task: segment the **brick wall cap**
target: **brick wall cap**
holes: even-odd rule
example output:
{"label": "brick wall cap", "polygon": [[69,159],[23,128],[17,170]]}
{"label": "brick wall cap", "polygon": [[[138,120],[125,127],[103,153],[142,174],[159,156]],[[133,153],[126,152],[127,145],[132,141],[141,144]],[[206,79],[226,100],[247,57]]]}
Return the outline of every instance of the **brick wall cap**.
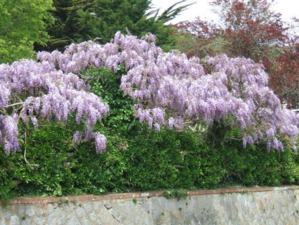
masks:
{"label": "brick wall cap", "polygon": [[[48,204],[73,203],[87,202],[98,201],[118,201],[132,199],[138,199],[156,197],[160,197],[164,195],[164,191],[154,191],[150,192],[146,192],[124,193],[116,193],[101,195],[81,195],[75,196],[53,197],[22,197],[11,200],[5,204],[14,205],[26,205],[35,204],[44,205]],[[195,196],[210,195],[224,194],[241,193],[266,192],[273,191],[286,191],[299,190],[299,186],[293,185],[295,186],[270,187],[261,187],[257,186],[248,188],[249,187],[235,187],[215,189],[208,189],[191,191],[187,191],[187,197]]]}

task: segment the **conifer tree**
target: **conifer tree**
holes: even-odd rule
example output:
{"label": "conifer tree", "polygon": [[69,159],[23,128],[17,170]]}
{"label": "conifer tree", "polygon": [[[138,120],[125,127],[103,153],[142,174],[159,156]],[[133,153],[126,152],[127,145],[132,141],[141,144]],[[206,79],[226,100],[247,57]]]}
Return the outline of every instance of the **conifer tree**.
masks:
{"label": "conifer tree", "polygon": [[156,34],[160,45],[171,45],[174,43],[171,35],[172,31],[170,27],[164,24],[176,16],[189,5],[184,4],[185,0],[176,3],[160,14],[158,10],[152,8],[150,0],[53,0],[54,6],[53,15],[56,22],[48,27],[48,32],[51,37],[46,49],[49,50],[58,49],[62,49],[67,45],[73,42],[80,42],[85,40],[96,39],[99,43],[104,43],[111,40],[116,31],[120,31],[140,36],[149,32]]}

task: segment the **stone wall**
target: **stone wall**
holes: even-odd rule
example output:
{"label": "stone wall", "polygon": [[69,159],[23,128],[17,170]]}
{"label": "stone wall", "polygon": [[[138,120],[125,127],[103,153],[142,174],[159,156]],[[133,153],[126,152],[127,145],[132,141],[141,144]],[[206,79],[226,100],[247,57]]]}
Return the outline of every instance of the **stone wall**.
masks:
{"label": "stone wall", "polygon": [[187,193],[187,197],[180,200],[174,199],[167,199],[163,196],[163,192],[114,194],[99,196],[77,196],[57,198],[52,197],[40,198],[22,198],[14,200],[0,207],[0,225],[202,225],[216,224],[231,225],[237,225],[248,224],[257,225],[261,224],[270,225],[299,225],[299,186],[288,186],[290,187],[270,188],[241,188],[210,190],[192,191]]}

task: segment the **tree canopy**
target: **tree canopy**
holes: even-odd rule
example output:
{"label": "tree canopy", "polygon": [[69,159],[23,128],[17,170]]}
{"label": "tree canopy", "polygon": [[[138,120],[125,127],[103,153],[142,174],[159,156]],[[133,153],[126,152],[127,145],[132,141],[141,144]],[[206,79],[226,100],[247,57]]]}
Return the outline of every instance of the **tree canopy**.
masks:
{"label": "tree canopy", "polygon": [[45,30],[46,23],[50,23],[51,19],[48,11],[51,7],[52,3],[52,0],[0,0],[0,62],[10,62],[16,60],[16,59],[32,57],[34,53],[33,48],[33,44],[37,43],[41,45],[45,44],[47,37],[47,33]]}
{"label": "tree canopy", "polygon": [[161,45],[170,45],[174,43],[171,36],[171,28],[165,25],[165,23],[173,18],[189,5],[182,5],[185,1],[179,1],[160,14],[158,10],[152,9],[150,0],[77,0],[54,0],[54,9],[52,13],[55,19],[55,23],[48,26],[48,32],[51,37],[46,48],[47,50],[62,49],[67,45],[73,42],[79,42],[96,38],[98,42],[103,43],[110,41],[114,34],[118,31],[129,33],[140,36],[149,32],[156,34]]}

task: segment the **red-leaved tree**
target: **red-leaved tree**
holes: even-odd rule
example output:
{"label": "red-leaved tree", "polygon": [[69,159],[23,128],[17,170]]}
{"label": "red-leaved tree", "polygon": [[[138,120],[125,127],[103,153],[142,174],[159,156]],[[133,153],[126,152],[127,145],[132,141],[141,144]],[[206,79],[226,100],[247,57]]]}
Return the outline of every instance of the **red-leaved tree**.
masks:
{"label": "red-leaved tree", "polygon": [[211,4],[219,8],[223,24],[224,24],[224,30],[226,38],[231,44],[230,50],[232,55],[237,56],[243,56],[251,58],[257,61],[263,60],[268,57],[269,49],[274,46],[281,45],[287,40],[286,32],[287,28],[281,20],[281,15],[275,12],[270,9],[272,1],[264,0],[214,0]]}
{"label": "red-leaved tree", "polygon": [[[219,11],[221,21],[220,25],[213,24],[200,20],[199,18],[192,22],[185,22],[177,25],[179,31],[190,34],[197,38],[197,44],[189,48],[191,53],[197,53],[194,51],[200,47],[200,50],[208,48],[207,54],[217,54],[221,51],[231,56],[242,56],[253,59],[254,61],[262,63],[270,76],[270,85],[284,102],[288,103],[288,107],[299,108],[299,69],[299,56],[298,58],[299,45],[294,40],[294,36],[290,35],[289,28],[282,20],[280,14],[273,11],[271,8],[273,1],[267,0],[214,0],[210,3]],[[202,57],[202,51],[196,51],[201,53]],[[222,41],[219,45],[219,40]]]}
{"label": "red-leaved tree", "polygon": [[279,57],[276,58],[270,70],[271,77],[270,84],[273,89],[285,103],[287,103],[290,108],[299,108],[299,53],[298,44],[295,42],[290,42],[290,46],[284,48],[283,53],[281,53]]}

